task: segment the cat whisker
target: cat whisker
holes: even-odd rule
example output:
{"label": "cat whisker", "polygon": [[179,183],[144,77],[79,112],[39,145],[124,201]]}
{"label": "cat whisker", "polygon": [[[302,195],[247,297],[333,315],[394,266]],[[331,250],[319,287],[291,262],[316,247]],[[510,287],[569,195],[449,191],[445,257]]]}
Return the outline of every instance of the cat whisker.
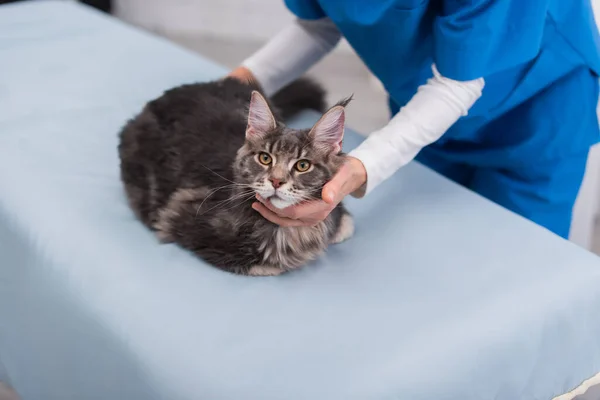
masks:
{"label": "cat whisker", "polygon": [[[202,213],[197,216],[200,217],[215,209],[226,205],[225,203],[221,203],[221,204],[216,205]],[[252,195],[247,198],[248,199],[243,200],[238,204],[234,204],[233,206],[221,211],[226,211],[230,209],[234,208],[241,205],[246,201],[250,199],[250,198],[254,196]]]}
{"label": "cat whisker", "polygon": [[195,219],[198,215],[198,213],[203,204],[214,194],[218,191],[225,188],[230,187],[232,186],[230,185],[224,185],[224,186],[211,190],[205,198],[197,208]]}
{"label": "cat whisker", "polygon": [[203,167],[215,175],[226,181],[230,182],[235,185],[244,186],[250,186],[250,185],[237,182],[236,182],[224,177],[203,164],[199,164]]}
{"label": "cat whisker", "polygon": [[234,201],[240,198],[242,198],[246,196],[250,196],[250,195],[254,196],[255,192],[252,190],[246,190],[239,193],[235,194],[228,198],[217,203],[217,205],[220,205],[225,203]]}
{"label": "cat whisker", "polygon": [[194,217],[197,217],[199,211],[204,203],[213,195],[220,190],[227,188],[231,188],[236,186],[237,185],[228,184],[211,190],[204,199],[198,207],[196,212],[196,216]]}
{"label": "cat whisker", "polygon": [[310,194],[307,195],[303,194],[295,194],[294,197],[296,199],[300,202],[308,201],[321,200],[321,197]]}
{"label": "cat whisker", "polygon": [[237,194],[223,201],[219,202],[209,209],[202,213],[198,215],[199,207],[196,214],[195,219],[211,211],[218,207],[224,206],[228,204],[237,200],[241,200],[240,204],[254,197],[256,193],[252,190],[248,191],[245,191]]}
{"label": "cat whisker", "polygon": [[246,202],[248,200],[249,200],[254,197],[254,194],[251,194],[250,196],[242,200],[239,204],[235,204],[232,206],[226,209],[222,210],[223,211],[227,211],[239,206],[240,206]]}

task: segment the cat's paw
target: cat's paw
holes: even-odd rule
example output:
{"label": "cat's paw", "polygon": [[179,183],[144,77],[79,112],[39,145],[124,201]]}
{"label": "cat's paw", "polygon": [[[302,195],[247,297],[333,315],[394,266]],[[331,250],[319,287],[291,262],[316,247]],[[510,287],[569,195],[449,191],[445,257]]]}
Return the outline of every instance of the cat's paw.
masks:
{"label": "cat's paw", "polygon": [[279,275],[285,271],[283,269],[271,266],[256,265],[252,267],[248,270],[248,275],[253,276],[275,276]]}
{"label": "cat's paw", "polygon": [[352,216],[349,214],[345,214],[341,217],[340,224],[338,230],[331,240],[331,244],[337,244],[342,242],[348,239],[353,236],[354,232],[354,224]]}

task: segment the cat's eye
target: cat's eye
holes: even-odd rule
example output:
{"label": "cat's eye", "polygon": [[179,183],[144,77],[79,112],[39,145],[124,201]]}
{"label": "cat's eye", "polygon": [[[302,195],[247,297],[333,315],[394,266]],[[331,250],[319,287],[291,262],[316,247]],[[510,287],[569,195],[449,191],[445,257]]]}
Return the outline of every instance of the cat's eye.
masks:
{"label": "cat's eye", "polygon": [[259,162],[264,165],[270,165],[272,162],[272,157],[268,154],[264,152],[263,152],[258,155]]}
{"label": "cat's eye", "polygon": [[299,160],[295,165],[295,169],[300,172],[305,172],[309,170],[311,166],[311,163],[307,160]]}

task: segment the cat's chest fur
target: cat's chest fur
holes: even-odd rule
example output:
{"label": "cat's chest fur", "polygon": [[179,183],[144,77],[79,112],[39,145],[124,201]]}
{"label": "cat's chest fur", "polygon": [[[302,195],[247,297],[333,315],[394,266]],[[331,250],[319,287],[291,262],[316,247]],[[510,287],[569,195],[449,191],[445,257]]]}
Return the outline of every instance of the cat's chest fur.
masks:
{"label": "cat's chest fur", "polygon": [[269,226],[264,229],[260,229],[255,232],[258,243],[258,249],[262,257],[262,261],[263,265],[282,266],[288,269],[292,269],[302,265],[318,257],[326,248],[329,242],[333,229],[333,224],[331,218],[328,218],[315,226],[305,227],[283,227]]}

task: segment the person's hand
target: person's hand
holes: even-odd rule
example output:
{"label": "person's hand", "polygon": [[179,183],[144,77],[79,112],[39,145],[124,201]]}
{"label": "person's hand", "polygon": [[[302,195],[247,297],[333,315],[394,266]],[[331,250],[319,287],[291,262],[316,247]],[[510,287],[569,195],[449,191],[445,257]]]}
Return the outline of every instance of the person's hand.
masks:
{"label": "person's hand", "polygon": [[256,79],[252,72],[247,68],[242,66],[236,68],[226,76],[235,78],[244,83],[251,83],[256,82]]}
{"label": "person's hand", "polygon": [[253,203],[252,207],[268,220],[278,225],[288,227],[292,226],[296,227],[301,226],[313,226],[324,220],[330,213],[342,200],[347,195],[355,192],[365,184],[367,177],[365,168],[361,161],[353,157],[347,157],[346,161],[335,176],[324,186],[322,193],[322,200],[311,201],[303,203],[283,209],[277,209],[267,200],[257,197],[258,202]]}

